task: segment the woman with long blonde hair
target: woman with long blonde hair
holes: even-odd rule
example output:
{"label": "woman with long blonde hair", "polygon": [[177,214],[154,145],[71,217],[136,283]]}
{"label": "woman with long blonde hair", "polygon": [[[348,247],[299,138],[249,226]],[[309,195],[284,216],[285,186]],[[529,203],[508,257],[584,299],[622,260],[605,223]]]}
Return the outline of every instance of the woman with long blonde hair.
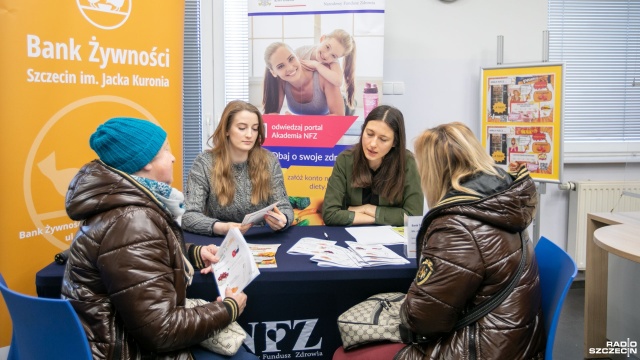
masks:
{"label": "woman with long blonde hair", "polygon": [[[538,200],[535,186],[525,166],[510,174],[494,166],[494,162],[468,127],[461,123],[449,123],[424,131],[415,141],[414,147],[423,189],[430,209],[424,219],[417,238],[419,259],[419,268],[408,292],[400,314],[403,324],[408,330],[413,343],[400,350],[397,359],[538,359],[544,357],[545,337],[542,314],[538,270],[532,242],[526,230],[533,220]],[[508,285],[513,278],[516,282],[513,290],[489,312],[478,320],[461,328],[454,328],[456,321],[472,308],[495,295]],[[525,268],[520,274],[517,270],[523,259]]]}
{"label": "woman with long blonde hair", "polygon": [[210,139],[213,143],[213,148],[202,153],[194,161],[189,173],[186,189],[185,202],[186,211],[182,222],[184,230],[207,235],[225,235],[232,227],[237,227],[245,233],[251,225],[241,225],[244,216],[277,202],[277,206],[265,216],[265,223],[275,231],[287,228],[293,220],[293,210],[289,202],[285,187],[281,168],[277,159],[271,152],[261,146],[265,139],[264,124],[259,110],[255,106],[243,101],[237,100],[229,103],[224,110],[220,123]]}

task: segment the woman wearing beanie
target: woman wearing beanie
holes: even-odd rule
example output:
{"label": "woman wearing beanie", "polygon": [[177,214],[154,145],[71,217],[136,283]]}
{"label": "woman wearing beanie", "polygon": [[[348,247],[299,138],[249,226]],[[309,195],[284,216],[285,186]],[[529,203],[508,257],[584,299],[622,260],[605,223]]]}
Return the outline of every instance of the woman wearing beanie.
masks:
{"label": "woman wearing beanie", "polygon": [[225,235],[231,228],[238,227],[243,234],[251,225],[241,225],[244,216],[277,202],[276,207],[265,216],[265,223],[274,231],[283,230],[290,226],[293,219],[293,211],[286,192],[281,168],[277,159],[272,153],[261,146],[265,139],[264,124],[261,114],[255,106],[240,100],[229,102],[224,110],[220,123],[210,139],[213,143],[213,149],[204,152],[195,159],[189,173],[186,189],[185,208],[182,225],[184,230],[205,235]]}
{"label": "woman wearing beanie", "polygon": [[171,187],[174,161],[165,131],[149,121],[130,118],[114,118],[99,126],[90,139],[90,146],[101,158],[84,165],[70,184],[65,203],[67,213],[72,220],[83,221],[71,246],[63,280],[62,297],[69,299],[85,329],[94,358],[111,359],[161,358],[166,359],[192,359],[189,347],[208,338],[231,323],[245,308],[247,299],[244,293],[235,294],[228,292],[224,301],[217,301],[193,308],[185,308],[186,288],[190,283],[195,267],[206,273],[211,271],[210,264],[217,261],[215,245],[197,246],[184,243],[180,223],[183,212],[183,194]]}

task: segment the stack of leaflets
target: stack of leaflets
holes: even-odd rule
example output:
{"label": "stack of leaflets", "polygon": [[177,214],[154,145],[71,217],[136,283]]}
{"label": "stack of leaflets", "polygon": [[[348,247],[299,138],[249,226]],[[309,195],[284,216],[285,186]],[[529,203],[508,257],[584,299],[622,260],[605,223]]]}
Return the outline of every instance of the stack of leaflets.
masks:
{"label": "stack of leaflets", "polygon": [[327,267],[361,268],[367,265],[363,260],[358,257],[357,254],[350,249],[335,245],[330,245],[324,248],[322,254],[317,254],[311,257],[311,261],[317,262],[318,266]]}
{"label": "stack of leaflets", "polygon": [[287,251],[288,254],[299,255],[318,255],[324,253],[327,247],[335,245],[336,241],[326,240],[308,237],[302,238]]}
{"label": "stack of leaflets", "polygon": [[319,253],[314,253],[310,260],[318,263],[318,266],[356,268],[390,265],[409,264],[408,260],[382,245],[368,245],[350,241],[346,241],[348,249],[337,245],[328,245],[322,246]]}
{"label": "stack of leaflets", "polygon": [[230,288],[234,293],[243,291],[248,284],[260,274],[252,253],[242,234],[238,228],[231,228],[227,235],[218,249],[217,255],[219,259],[218,263],[212,265],[213,275],[217,285],[220,296],[224,299],[227,288]]}
{"label": "stack of leaflets", "polygon": [[411,263],[406,259],[393,251],[382,245],[370,245],[358,243],[359,242],[346,241],[346,243],[352,251],[356,253],[360,259],[361,259],[369,266],[394,265]]}

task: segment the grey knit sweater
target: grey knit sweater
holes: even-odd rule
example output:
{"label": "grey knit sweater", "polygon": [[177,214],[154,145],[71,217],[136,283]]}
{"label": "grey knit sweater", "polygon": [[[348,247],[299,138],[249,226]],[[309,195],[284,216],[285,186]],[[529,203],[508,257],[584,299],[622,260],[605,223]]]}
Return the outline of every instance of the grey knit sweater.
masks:
{"label": "grey knit sweater", "polygon": [[241,223],[245,215],[261,209],[278,201],[277,207],[287,218],[287,224],[285,228],[289,227],[293,219],[293,209],[289,202],[284,183],[282,171],[278,161],[273,154],[269,156],[272,186],[272,194],[268,201],[255,205],[251,204],[252,185],[249,176],[247,162],[232,165],[232,171],[236,187],[233,202],[226,206],[221,206],[211,185],[211,177],[214,158],[211,152],[205,151],[196,157],[189,173],[185,194],[185,212],[182,218],[182,229],[195,233],[206,235],[213,235],[213,226],[216,221]]}

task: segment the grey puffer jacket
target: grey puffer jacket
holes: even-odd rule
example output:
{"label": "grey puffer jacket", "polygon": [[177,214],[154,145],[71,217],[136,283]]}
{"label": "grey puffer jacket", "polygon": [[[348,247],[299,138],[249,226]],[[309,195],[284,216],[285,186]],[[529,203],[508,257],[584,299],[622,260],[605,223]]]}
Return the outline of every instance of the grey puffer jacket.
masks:
{"label": "grey puffer jacket", "polygon": [[[541,306],[539,275],[533,247],[526,230],[535,215],[537,197],[535,185],[524,167],[517,173],[504,175],[504,179],[484,174],[477,174],[462,185],[475,190],[482,196],[473,196],[453,191],[426,215],[418,236],[419,267],[416,277],[409,290],[400,314],[403,324],[412,332],[431,340],[419,345],[409,345],[398,353],[397,359],[540,359],[544,358],[545,336]],[[456,331],[452,329],[464,311],[494,295],[507,285],[517,269],[522,253],[520,234],[524,237],[527,248],[525,268],[515,288],[505,300],[488,314],[474,323]]]}
{"label": "grey puffer jacket", "polygon": [[149,191],[126,174],[105,165],[99,161],[93,161],[84,166],[72,181],[66,197],[66,210],[71,219],[83,221],[70,248],[70,255],[66,266],[62,288],[63,297],[69,299],[79,316],[88,338],[94,359],[192,359],[189,347],[209,337],[232,321],[230,313],[222,302],[213,302],[191,309],[184,308],[187,283],[184,255],[186,251],[182,231],[171,215]]}

